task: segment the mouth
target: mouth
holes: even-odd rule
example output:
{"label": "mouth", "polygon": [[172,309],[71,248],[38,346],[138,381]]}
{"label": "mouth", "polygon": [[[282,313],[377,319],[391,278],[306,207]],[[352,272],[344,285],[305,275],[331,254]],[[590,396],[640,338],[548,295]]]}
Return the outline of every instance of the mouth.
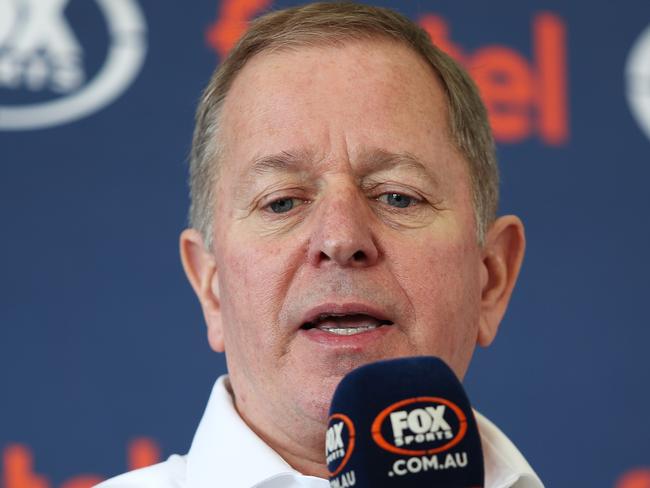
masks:
{"label": "mouth", "polygon": [[388,320],[363,313],[321,313],[302,324],[301,329],[306,330],[316,329],[331,334],[341,336],[349,336],[371,331],[383,327],[393,325],[393,322]]}

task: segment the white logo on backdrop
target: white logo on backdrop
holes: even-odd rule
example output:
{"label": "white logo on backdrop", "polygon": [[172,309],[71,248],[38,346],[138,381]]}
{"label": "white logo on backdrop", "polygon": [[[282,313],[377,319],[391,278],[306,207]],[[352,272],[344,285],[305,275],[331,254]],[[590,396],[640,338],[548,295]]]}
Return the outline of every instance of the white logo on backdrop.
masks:
{"label": "white logo on backdrop", "polygon": [[112,102],[122,94],[134,80],[142,67],[146,51],[146,23],[136,0],[96,0],[96,4],[106,19],[110,42],[107,56],[98,73],[88,81],[83,62],[84,50],[63,12],[70,0],[0,0],[0,88],[38,92],[46,90],[60,95],[55,98],[42,102],[25,105],[0,105],[0,130],[21,130],[42,128],[70,122],[94,113]]}
{"label": "white logo on backdrop", "polygon": [[629,54],[626,64],[627,99],[633,114],[639,124],[650,139],[650,25],[641,34],[633,46]]}

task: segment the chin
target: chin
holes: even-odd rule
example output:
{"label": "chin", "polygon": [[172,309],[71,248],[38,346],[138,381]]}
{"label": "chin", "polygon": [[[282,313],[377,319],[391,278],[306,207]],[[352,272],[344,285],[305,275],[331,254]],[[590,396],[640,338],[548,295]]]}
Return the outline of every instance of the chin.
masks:
{"label": "chin", "polygon": [[[301,410],[306,413],[308,417],[323,423],[327,422],[331,403],[335,390],[345,375],[351,371],[363,365],[384,359],[388,359],[390,357],[383,357],[379,358],[353,354],[338,358],[335,364],[327,368],[321,368],[308,378],[306,386],[303,382],[304,388],[299,386],[298,397],[301,404]],[[328,372],[323,375],[324,370]]]}
{"label": "chin", "polygon": [[330,374],[325,377],[321,376],[317,376],[309,380],[308,384],[301,387],[297,385],[298,391],[295,392],[297,400],[301,414],[314,421],[326,424],[329,417],[329,411],[334,392],[343,377],[349,370],[337,374]]}

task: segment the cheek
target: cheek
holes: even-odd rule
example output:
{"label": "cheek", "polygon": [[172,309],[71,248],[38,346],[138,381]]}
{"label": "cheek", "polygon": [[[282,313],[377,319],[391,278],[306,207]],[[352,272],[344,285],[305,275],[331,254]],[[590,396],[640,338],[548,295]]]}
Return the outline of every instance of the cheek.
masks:
{"label": "cheek", "polygon": [[416,343],[428,348],[432,347],[442,349],[438,353],[455,354],[456,350],[465,349],[468,342],[473,344],[478,323],[480,306],[479,260],[476,245],[467,245],[467,240],[461,239],[456,241],[443,241],[437,242],[429,240],[428,244],[409,254],[408,260],[404,261],[404,270],[400,271],[401,283],[413,306],[416,325],[414,331],[417,336]]}
{"label": "cheek", "polygon": [[233,240],[230,244],[219,250],[219,255],[223,258],[218,261],[220,294],[224,329],[226,341],[235,339],[245,347],[268,347],[277,335],[279,330],[277,318],[286,294],[287,288],[292,276],[291,261],[287,256],[288,249],[274,245],[260,245],[254,246]]}

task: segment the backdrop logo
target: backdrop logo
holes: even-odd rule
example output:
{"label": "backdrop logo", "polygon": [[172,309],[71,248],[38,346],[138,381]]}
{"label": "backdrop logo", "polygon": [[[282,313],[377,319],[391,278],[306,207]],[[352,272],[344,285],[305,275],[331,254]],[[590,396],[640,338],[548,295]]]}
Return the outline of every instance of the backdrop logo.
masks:
{"label": "backdrop logo", "polygon": [[373,439],[380,448],[393,453],[407,455],[430,455],[445,451],[458,444],[463,438],[467,430],[467,418],[463,411],[454,403],[446,399],[437,397],[416,397],[397,402],[384,409],[376,418],[373,423],[371,429]]}
{"label": "backdrop logo", "polygon": [[626,90],[627,99],[632,113],[646,135],[650,138],[650,25],[641,34],[633,46],[628,57],[625,70],[627,87]]}
{"label": "backdrop logo", "polygon": [[483,45],[470,52],[450,38],[450,24],[445,18],[432,14],[425,14],[419,20],[420,25],[427,31],[434,42],[464,66],[477,84],[487,109],[494,136],[497,142],[518,143],[534,135],[548,145],[557,146],[565,144],[569,138],[568,72],[567,61],[567,27],[562,17],[553,12],[540,12],[533,15],[531,27],[531,59],[527,58],[521,51],[509,45],[493,44]]}
{"label": "backdrop logo", "polygon": [[[10,444],[0,450],[0,486],[6,488],[66,488],[89,488],[95,486],[106,478],[106,476],[94,474],[83,474],[74,476],[58,484],[51,483],[48,476],[41,474],[37,471],[36,460],[32,448],[21,444]],[[127,466],[129,470],[140,469],[160,462],[161,456],[159,445],[152,439],[141,437],[131,440],[127,445]]]}
{"label": "backdrop logo", "polygon": [[[570,121],[568,93],[567,26],[562,16],[552,12],[538,12],[533,15],[530,29],[531,39],[531,56],[527,57],[521,50],[513,46],[501,44],[484,44],[470,52],[451,38],[451,22],[444,17],[426,12],[416,20],[437,45],[464,66],[477,84],[486,107],[495,139],[501,143],[521,143],[536,135],[542,143],[551,146],[561,146],[567,143],[570,137]],[[262,13],[272,5],[272,0],[220,0],[216,19],[206,32],[206,40],[222,60],[245,31],[250,19]]]}
{"label": "backdrop logo", "polygon": [[221,0],[219,9],[217,21],[210,27],[206,34],[206,40],[217,52],[223,60],[230,50],[236,43],[246,30],[250,19],[272,5],[272,0]]}
{"label": "backdrop logo", "polygon": [[25,92],[48,94],[36,102],[9,105],[0,103],[0,130],[20,130],[41,128],[70,122],[89,115],[105,107],[121,95],[133,81],[141,69],[146,51],[146,27],[145,20],[136,0],[94,0],[107,24],[109,45],[101,68],[91,77],[87,76],[84,61],[85,48],[75,33],[75,27],[66,16],[66,9],[71,0],[0,0],[0,89],[16,93]]}

